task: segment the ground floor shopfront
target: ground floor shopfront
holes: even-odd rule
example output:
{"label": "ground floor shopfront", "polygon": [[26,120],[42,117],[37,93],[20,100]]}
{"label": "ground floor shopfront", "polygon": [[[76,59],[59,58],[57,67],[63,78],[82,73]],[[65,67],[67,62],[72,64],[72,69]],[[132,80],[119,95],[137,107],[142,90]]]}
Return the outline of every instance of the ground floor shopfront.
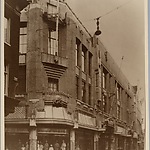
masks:
{"label": "ground floor shopfront", "polygon": [[80,128],[76,129],[72,128],[73,127],[65,126],[61,127],[60,125],[58,126],[42,125],[36,128],[37,135],[33,139],[31,129],[26,127],[19,127],[15,126],[6,128],[6,136],[5,134],[6,142],[6,148],[9,150],[31,150],[31,146],[30,145],[35,143],[36,141],[36,146],[35,150],[49,150],[51,144],[53,146],[54,150],[61,150],[62,148],[63,143],[65,143],[64,145],[64,149],[62,150],[137,150],[137,140],[132,138],[133,137],[127,137],[119,135],[114,134],[110,134],[103,132],[99,132],[87,129]]}

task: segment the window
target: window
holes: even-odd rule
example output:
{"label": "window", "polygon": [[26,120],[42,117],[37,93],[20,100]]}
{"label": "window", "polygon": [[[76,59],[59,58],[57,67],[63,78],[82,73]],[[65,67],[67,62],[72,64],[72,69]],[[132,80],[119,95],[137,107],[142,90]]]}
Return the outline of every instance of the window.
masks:
{"label": "window", "polygon": [[5,65],[4,70],[4,94],[7,95],[8,95],[8,91],[9,79],[9,65],[7,65],[9,64]]}
{"label": "window", "polygon": [[48,5],[48,14],[55,15],[57,12],[57,7],[53,5],[49,4]]}
{"label": "window", "polygon": [[96,87],[100,86],[99,85],[99,74],[100,73],[96,72]]}
{"label": "window", "polygon": [[4,18],[4,40],[5,42],[10,44],[10,18]]}
{"label": "window", "polygon": [[89,51],[89,62],[88,60],[89,66],[89,74],[91,77],[92,69],[92,55]]}
{"label": "window", "polygon": [[27,52],[27,27],[24,27],[20,28],[20,46],[19,50],[21,54],[23,54]]}
{"label": "window", "polygon": [[82,101],[85,102],[86,94],[86,86],[84,85],[86,85],[84,80],[83,82],[82,80]]}
{"label": "window", "polygon": [[91,105],[91,84],[89,84],[89,105]]}
{"label": "window", "polygon": [[108,72],[103,66],[102,80],[102,85],[103,89],[107,90],[106,89],[106,85]]}
{"label": "window", "polygon": [[102,85],[103,89],[106,89],[106,75],[103,71],[102,80]]}
{"label": "window", "polygon": [[48,78],[48,87],[49,91],[58,91],[58,79]]}
{"label": "window", "polygon": [[76,44],[75,51],[75,62],[76,66],[79,66],[79,50],[80,42],[77,38],[76,40]]}
{"label": "window", "polygon": [[56,41],[57,43],[56,38],[56,31],[49,30],[48,35],[48,54],[57,55],[56,48]]}
{"label": "window", "polygon": [[86,72],[86,54],[87,50],[83,45],[82,48],[82,71],[85,72]]}
{"label": "window", "polygon": [[116,94],[117,98],[116,96],[117,100],[117,118],[120,119],[121,117],[121,88],[119,84],[117,82],[116,85]]}
{"label": "window", "polygon": [[103,111],[106,112],[107,110],[107,98],[104,94],[102,97],[102,99]]}
{"label": "window", "polygon": [[79,88],[79,79],[76,75],[76,97],[78,100],[79,96],[78,90]]}

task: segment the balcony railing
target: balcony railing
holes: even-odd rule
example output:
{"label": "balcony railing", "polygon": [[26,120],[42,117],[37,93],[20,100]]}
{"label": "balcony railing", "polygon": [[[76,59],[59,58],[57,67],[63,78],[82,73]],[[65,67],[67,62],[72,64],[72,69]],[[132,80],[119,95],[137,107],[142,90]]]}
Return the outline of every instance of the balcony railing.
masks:
{"label": "balcony railing", "polygon": [[45,53],[42,53],[42,62],[44,63],[48,63],[60,65],[60,66],[65,67],[67,68],[68,66],[68,59],[64,57],[53,55]]}

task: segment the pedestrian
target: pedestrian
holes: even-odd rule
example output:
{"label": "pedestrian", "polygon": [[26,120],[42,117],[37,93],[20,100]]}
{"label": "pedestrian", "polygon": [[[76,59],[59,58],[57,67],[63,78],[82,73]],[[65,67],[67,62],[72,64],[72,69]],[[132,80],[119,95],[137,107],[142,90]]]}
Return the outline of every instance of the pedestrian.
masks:
{"label": "pedestrian", "polygon": [[54,150],[53,145],[52,147],[52,143],[49,148],[49,150]]}
{"label": "pedestrian", "polygon": [[44,145],[44,150],[49,150],[49,145],[47,141],[47,139]]}
{"label": "pedestrian", "polygon": [[44,147],[41,141],[40,142],[40,150],[43,150]]}
{"label": "pedestrian", "polygon": [[29,145],[27,141],[26,143],[25,150],[29,150]]}
{"label": "pedestrian", "polygon": [[54,149],[57,150],[61,149],[60,148],[60,145],[57,140],[54,146]]}
{"label": "pedestrian", "polygon": [[21,149],[21,150],[25,150],[25,147],[23,143]]}
{"label": "pedestrian", "polygon": [[37,141],[37,150],[40,150],[40,143],[41,142]]}
{"label": "pedestrian", "polygon": [[62,141],[61,150],[66,150],[66,144],[64,140]]}

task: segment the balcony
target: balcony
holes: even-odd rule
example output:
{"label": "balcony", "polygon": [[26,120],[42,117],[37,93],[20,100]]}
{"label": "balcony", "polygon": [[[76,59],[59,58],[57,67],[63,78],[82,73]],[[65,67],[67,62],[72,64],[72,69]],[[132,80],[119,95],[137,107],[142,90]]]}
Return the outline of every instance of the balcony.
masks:
{"label": "balcony", "polygon": [[67,68],[68,66],[68,59],[67,58],[54,55],[50,54],[42,53],[42,61],[43,63],[47,63],[61,66]]}

